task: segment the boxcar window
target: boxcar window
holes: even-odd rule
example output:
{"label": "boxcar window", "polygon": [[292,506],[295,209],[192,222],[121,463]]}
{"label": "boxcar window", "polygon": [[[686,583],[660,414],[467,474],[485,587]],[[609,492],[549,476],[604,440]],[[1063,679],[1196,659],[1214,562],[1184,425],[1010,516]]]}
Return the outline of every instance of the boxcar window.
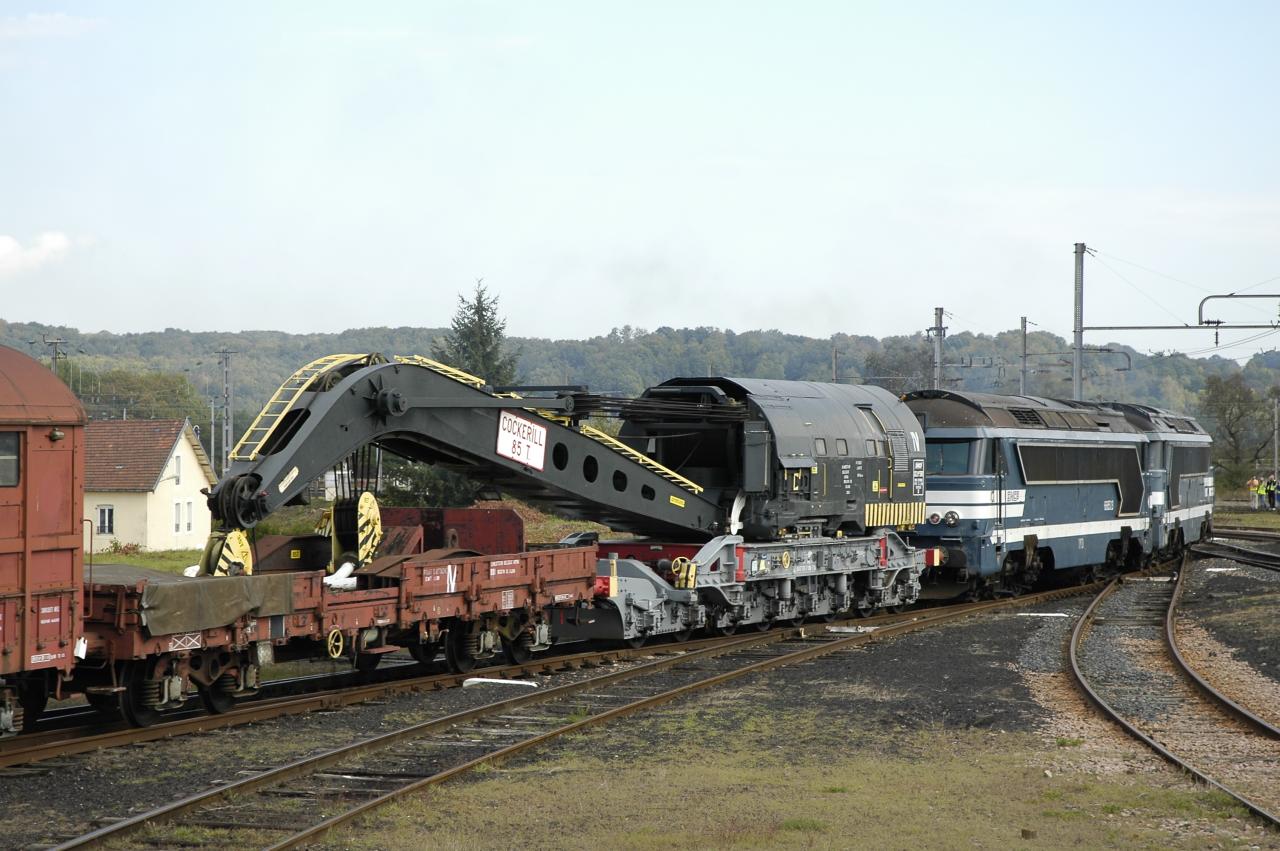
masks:
{"label": "boxcar window", "polygon": [[970,462],[975,440],[936,439],[927,441],[926,448],[926,474],[969,474],[971,469]]}
{"label": "boxcar window", "polygon": [[848,456],[848,450],[847,441],[842,438],[836,438],[836,444],[837,454],[841,456]]}
{"label": "boxcar window", "polygon": [[0,487],[9,487],[16,486],[19,481],[19,432],[0,432]]}
{"label": "boxcar window", "polygon": [[826,441],[822,438],[815,438],[814,443],[815,455],[820,456],[827,456]]}

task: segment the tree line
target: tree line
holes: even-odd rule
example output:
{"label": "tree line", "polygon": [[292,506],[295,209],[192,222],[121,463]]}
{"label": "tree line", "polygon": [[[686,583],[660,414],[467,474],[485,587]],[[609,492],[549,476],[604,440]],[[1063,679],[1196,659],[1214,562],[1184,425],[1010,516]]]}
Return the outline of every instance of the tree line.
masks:
{"label": "tree line", "polygon": [[[211,432],[210,401],[221,404],[221,375],[214,352],[232,349],[236,438],[287,375],[312,359],[337,351],[378,351],[390,354],[425,353],[498,384],[585,384],[594,391],[633,397],[654,384],[677,375],[717,375],[877,384],[898,393],[931,385],[933,359],[931,342],[923,333],[883,338],[846,333],[819,339],[769,330],[738,332],[710,327],[641,329],[627,326],[582,341],[508,337],[498,298],[480,284],[462,296],[449,328],[368,328],[333,334],[290,335],[276,332],[200,333],[173,329],[143,334],[80,333],[76,329],[0,321],[0,343],[47,358],[41,335],[62,338],[70,356],[57,360],[57,372],[80,397],[92,417],[188,417],[200,427],[207,449]],[[1270,467],[1273,401],[1280,392],[1280,352],[1256,354],[1243,368],[1226,358],[1147,355],[1113,343],[1115,353],[1086,355],[1086,397],[1143,403],[1196,416],[1215,437],[1214,457],[1222,486],[1235,487],[1257,470]],[[991,335],[962,332],[945,338],[944,388],[982,392],[1017,393],[1021,376],[1022,333],[1013,330]],[[1063,398],[1070,395],[1069,343],[1048,331],[1028,333],[1027,394]],[[403,477],[415,495],[425,486],[406,471]]]}

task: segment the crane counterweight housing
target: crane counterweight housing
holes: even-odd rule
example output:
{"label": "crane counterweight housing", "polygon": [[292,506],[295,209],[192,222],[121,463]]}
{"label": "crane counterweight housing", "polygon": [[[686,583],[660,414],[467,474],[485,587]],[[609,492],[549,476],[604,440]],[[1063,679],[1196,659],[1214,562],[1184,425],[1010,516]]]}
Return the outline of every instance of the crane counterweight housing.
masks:
{"label": "crane counterweight housing", "polygon": [[[890,393],[878,387],[764,379],[728,378],[676,378],[645,391],[643,399],[684,403],[677,414],[643,414],[626,419],[619,437],[631,447],[705,485],[708,493],[723,507],[740,494],[746,499],[736,519],[747,540],[774,540],[792,535],[861,534],[872,528],[913,525],[924,520],[924,446],[922,429],[910,409]],[[690,403],[697,403],[705,413],[687,413]]]}

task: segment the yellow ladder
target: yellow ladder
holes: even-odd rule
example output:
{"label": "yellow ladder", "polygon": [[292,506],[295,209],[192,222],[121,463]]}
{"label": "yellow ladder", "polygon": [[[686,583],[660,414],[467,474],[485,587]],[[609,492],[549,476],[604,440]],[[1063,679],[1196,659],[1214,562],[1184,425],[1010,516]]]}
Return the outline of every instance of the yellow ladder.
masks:
{"label": "yellow ladder", "polygon": [[317,359],[295,371],[280,387],[244,433],[233,449],[230,458],[236,461],[252,461],[259,457],[263,446],[275,431],[284,415],[316,379],[331,371],[374,356],[367,354],[334,354]]}

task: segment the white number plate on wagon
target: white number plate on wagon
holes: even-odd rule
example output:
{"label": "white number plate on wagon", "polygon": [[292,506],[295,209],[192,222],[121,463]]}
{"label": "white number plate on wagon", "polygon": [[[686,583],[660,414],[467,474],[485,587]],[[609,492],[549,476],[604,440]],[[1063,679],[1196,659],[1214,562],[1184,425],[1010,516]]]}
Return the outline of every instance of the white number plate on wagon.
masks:
{"label": "white number plate on wagon", "polygon": [[546,438],[548,429],[544,426],[506,411],[501,411],[499,420],[496,450],[497,454],[540,471],[544,468]]}

